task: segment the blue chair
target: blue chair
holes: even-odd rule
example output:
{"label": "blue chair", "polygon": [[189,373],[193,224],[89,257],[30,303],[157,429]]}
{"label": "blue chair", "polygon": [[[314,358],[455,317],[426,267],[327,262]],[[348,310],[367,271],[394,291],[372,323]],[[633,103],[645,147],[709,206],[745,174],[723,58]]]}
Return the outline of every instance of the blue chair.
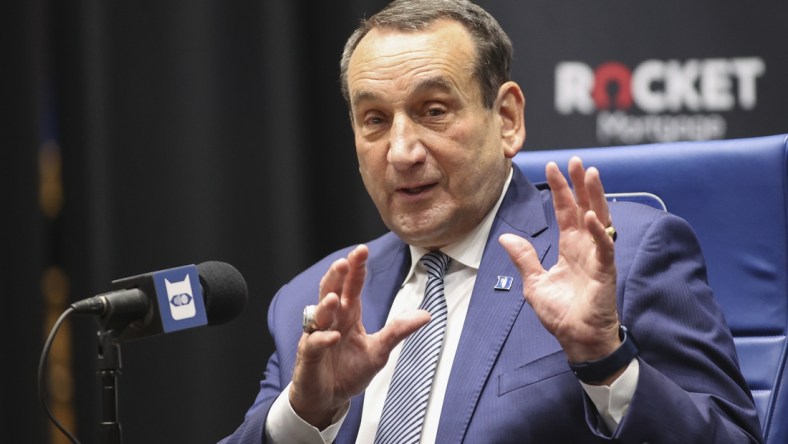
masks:
{"label": "blue chair", "polygon": [[638,200],[656,207],[663,205],[669,211],[686,219],[696,231],[707,262],[709,280],[733,334],[743,374],[752,392],[767,443],[788,443],[788,388],[784,383],[788,375],[786,364],[786,331],[788,324],[788,134],[747,139],[668,143],[630,146],[544,151],[521,152],[514,159],[533,183],[545,181],[544,168],[548,161],[556,161],[565,173],[568,159],[574,155],[581,156],[585,166],[597,166],[610,199]]}

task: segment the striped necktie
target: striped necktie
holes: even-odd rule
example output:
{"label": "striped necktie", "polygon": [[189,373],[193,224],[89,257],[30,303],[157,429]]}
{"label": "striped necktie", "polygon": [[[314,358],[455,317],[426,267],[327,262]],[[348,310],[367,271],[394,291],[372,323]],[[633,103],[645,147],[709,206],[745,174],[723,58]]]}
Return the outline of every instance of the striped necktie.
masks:
{"label": "striped necktie", "polygon": [[395,368],[384,404],[383,411],[375,439],[375,444],[399,444],[419,442],[434,375],[441,349],[447,321],[447,308],[444,292],[443,277],[450,261],[449,257],[439,251],[433,251],[422,257],[421,262],[426,269],[428,278],[424,298],[419,307],[431,313],[431,321],[407,337]]}

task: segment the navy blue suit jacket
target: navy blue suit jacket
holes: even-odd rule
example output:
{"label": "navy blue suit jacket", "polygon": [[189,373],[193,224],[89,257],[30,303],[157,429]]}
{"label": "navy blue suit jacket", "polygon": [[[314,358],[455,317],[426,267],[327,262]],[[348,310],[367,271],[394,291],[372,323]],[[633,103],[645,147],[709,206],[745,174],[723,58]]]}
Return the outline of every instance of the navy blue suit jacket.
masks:
{"label": "navy blue suit jacket", "polygon": [[[618,233],[616,249],[618,307],[621,319],[640,345],[640,375],[632,403],[619,428],[609,437],[595,408],[568,367],[565,354],[553,336],[546,331],[523,298],[521,276],[497,240],[502,233],[515,233],[531,241],[547,269],[557,261],[559,232],[548,187],[535,187],[515,166],[513,180],[494,221],[478,273],[444,401],[437,438],[439,443],[585,443],[608,442],[638,443],[735,443],[760,442],[760,427],[751,396],[740,373],[730,332],[706,282],[705,266],[695,235],[687,223],[678,217],[637,204],[611,203],[610,208]],[[349,247],[325,258],[283,286],[270,305],[268,323],[277,348],[268,363],[257,399],[240,427],[225,442],[258,443],[265,441],[264,420],[275,398],[291,380],[304,306],[316,303],[319,280],[334,260],[347,255]],[[410,263],[409,247],[391,232],[367,244],[369,248],[368,270],[362,296],[363,321],[367,331],[374,332],[381,328]],[[337,443],[353,443],[358,430],[364,394],[352,399],[350,410],[337,438]],[[514,277],[511,291],[494,290],[499,275]]]}

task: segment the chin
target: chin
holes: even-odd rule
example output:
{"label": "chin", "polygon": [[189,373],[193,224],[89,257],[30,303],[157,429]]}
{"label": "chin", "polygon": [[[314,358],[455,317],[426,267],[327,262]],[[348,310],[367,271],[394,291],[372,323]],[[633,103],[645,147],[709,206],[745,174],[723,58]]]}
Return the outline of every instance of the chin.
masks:
{"label": "chin", "polygon": [[446,242],[442,240],[443,235],[436,235],[436,229],[430,230],[392,230],[405,242],[410,245],[429,249],[438,248],[446,245],[451,242]]}
{"label": "chin", "polygon": [[[385,224],[404,241],[410,245],[426,248],[441,247],[451,242],[450,233],[453,225],[444,221],[449,221],[458,216],[446,216],[436,217],[435,212],[414,214],[400,218]],[[435,223],[436,219],[442,223]]]}

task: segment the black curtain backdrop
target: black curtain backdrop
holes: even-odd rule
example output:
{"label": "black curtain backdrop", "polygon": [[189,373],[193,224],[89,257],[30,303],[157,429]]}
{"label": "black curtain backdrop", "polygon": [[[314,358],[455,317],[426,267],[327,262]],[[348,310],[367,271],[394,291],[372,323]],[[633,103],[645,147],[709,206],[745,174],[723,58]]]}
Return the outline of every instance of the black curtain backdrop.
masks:
{"label": "black curtain backdrop", "polygon": [[[36,395],[35,370],[54,307],[41,285],[45,270],[54,265],[65,271],[68,302],[109,291],[111,279],[212,259],[233,263],[247,279],[251,297],[243,314],[231,323],[123,343],[123,372],[119,384],[120,415],[126,443],[211,443],[233,431],[254,399],[271,347],[266,328],[266,309],[276,290],[302,269],[337,248],[376,237],[385,231],[358,175],[352,135],[338,81],[338,59],[345,40],[360,19],[380,9],[386,1],[360,0],[339,2],[167,0],[134,2],[9,0],[0,16],[4,67],[0,104],[3,184],[1,349],[0,442],[54,442]],[[718,112],[727,122],[726,138],[788,132],[784,107],[788,94],[782,84],[788,73],[782,24],[788,8],[780,1],[741,4],[737,1],[664,2],[521,2],[513,1],[481,2],[498,17],[515,42],[514,76],[527,92],[528,149],[598,145],[594,116],[558,113],[554,104],[555,67],[563,61],[580,61],[593,68],[606,60],[618,60],[632,68],[649,59],[678,60],[758,56],[766,62],[766,73],[757,78],[757,107]],[[74,413],[74,430],[84,444],[96,443],[100,408],[96,370],[96,322],[89,318],[72,318],[67,336],[70,344],[68,374],[57,379],[61,402]],[[52,128],[41,115],[53,116],[59,145],[63,207],[55,216],[43,212],[40,204],[42,127]]]}
{"label": "black curtain backdrop", "polygon": [[6,6],[0,17],[0,42],[4,67],[0,91],[0,174],[2,181],[2,216],[0,220],[0,265],[0,297],[2,304],[0,311],[0,379],[0,442],[44,442],[43,414],[38,406],[35,389],[36,364],[42,341],[43,305],[39,282],[47,261],[46,239],[48,232],[37,205],[37,85],[42,59],[40,49],[43,24],[36,18],[42,13],[40,3],[19,1]]}

